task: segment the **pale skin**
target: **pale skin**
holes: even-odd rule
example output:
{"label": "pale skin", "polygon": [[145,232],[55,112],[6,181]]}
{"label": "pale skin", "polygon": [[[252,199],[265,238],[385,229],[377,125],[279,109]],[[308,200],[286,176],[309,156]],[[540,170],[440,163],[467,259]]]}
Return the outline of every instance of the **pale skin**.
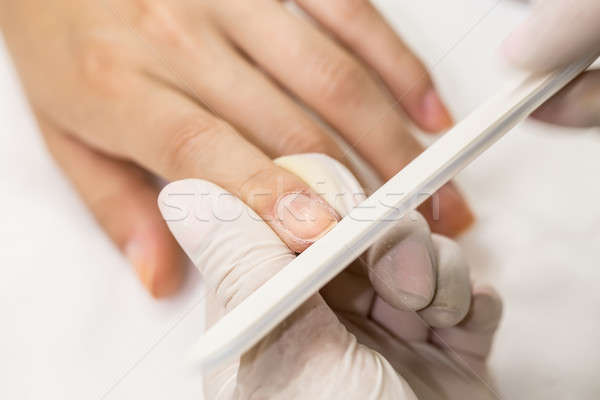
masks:
{"label": "pale skin", "polygon": [[[332,226],[332,214],[304,182],[271,162],[274,157],[294,153],[321,152],[346,163],[346,155],[308,112],[316,114],[342,136],[369,163],[382,179],[388,179],[423,150],[407,127],[407,118],[425,131],[436,132],[449,128],[453,122],[422,63],[405,45],[368,1],[337,0],[333,1],[297,0],[297,5],[314,18],[315,24],[290,12],[282,3],[274,0],[241,1],[139,0],[72,1],[0,0],[0,25],[49,150],[107,233],[132,262],[142,282],[155,297],[174,293],[183,278],[183,255],[158,214],[155,203],[158,191],[153,174],[169,181],[184,178],[203,178],[219,185],[249,204],[293,251],[300,252]],[[440,218],[433,221],[430,204],[423,209],[434,231],[454,235],[468,227],[474,217],[454,185],[447,185],[439,192]],[[306,224],[287,225],[277,214],[277,203],[285,193],[303,193],[302,201],[314,218]]]}

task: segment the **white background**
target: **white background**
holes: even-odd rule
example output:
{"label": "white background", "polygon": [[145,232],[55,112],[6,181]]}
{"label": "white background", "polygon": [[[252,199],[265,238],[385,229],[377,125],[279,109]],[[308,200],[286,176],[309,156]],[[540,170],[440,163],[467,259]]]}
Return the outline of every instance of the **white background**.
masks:
{"label": "white background", "polygon": [[[201,379],[183,363],[186,352],[202,330],[202,291],[198,274],[192,274],[183,292],[172,300],[157,302],[149,298],[136,280],[128,264],[105,237],[44,150],[4,50],[0,48],[0,262],[0,399],[200,399]],[[571,132],[529,122],[519,127],[466,170],[458,179],[478,216],[477,226],[461,239],[478,280],[493,281],[505,298],[506,311],[491,362],[504,399],[592,399],[600,396],[600,351],[597,345],[600,322],[600,188],[600,136],[598,132]],[[457,118],[461,118],[492,93],[507,79],[508,73],[496,53],[499,42],[526,12],[523,3],[492,0],[381,0],[376,2],[404,37],[427,62]]]}

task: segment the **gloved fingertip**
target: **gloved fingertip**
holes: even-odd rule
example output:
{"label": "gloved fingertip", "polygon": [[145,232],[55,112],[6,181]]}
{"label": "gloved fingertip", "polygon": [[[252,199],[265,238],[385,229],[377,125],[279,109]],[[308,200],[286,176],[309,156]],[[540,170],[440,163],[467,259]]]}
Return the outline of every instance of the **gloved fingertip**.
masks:
{"label": "gloved fingertip", "polygon": [[403,310],[419,310],[428,305],[433,297],[435,288],[435,280],[433,264],[429,250],[425,244],[417,240],[406,239],[397,243],[384,254],[373,266],[368,273],[379,295],[396,308]]}
{"label": "gloved fingertip", "polygon": [[498,326],[502,316],[503,308],[501,299],[497,292],[491,287],[485,286],[476,288],[474,290],[471,307],[468,314],[461,323],[461,327],[467,330],[475,332],[493,332]]}

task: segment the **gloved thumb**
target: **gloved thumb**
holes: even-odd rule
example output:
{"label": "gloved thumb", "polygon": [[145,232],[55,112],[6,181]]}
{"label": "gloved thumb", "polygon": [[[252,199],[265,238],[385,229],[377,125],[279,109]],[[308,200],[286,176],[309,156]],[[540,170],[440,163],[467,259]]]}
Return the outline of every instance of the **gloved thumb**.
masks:
{"label": "gloved thumb", "polygon": [[[404,379],[398,376],[391,366],[381,355],[358,344],[355,337],[348,332],[320,295],[314,295],[271,333],[243,356],[242,360],[213,371],[207,378],[205,389],[215,398],[244,398],[254,396],[268,398],[289,398],[301,389],[308,397],[347,398],[350,392],[358,398],[367,398],[383,393],[391,398],[414,399],[414,394]],[[160,209],[171,231],[189,257],[202,273],[206,281],[209,325],[224,312],[232,309],[293,259],[294,255],[265,222],[240,200],[214,184],[203,180],[189,179],[171,183],[161,191],[158,201]],[[335,167],[330,179],[323,181],[323,186],[341,193],[360,192],[360,188],[353,178],[344,183],[346,170]],[[329,199],[342,214],[353,203],[342,196],[339,202]],[[307,154],[304,171],[309,170],[316,160]],[[307,181],[315,174],[306,173]],[[340,390],[343,381],[345,390]]]}
{"label": "gloved thumb", "polygon": [[600,49],[600,0],[579,0],[575,1],[553,0],[542,0],[536,2],[528,19],[515,30],[505,41],[503,45],[503,51],[511,63],[520,68],[539,71],[547,71],[566,64],[591,53],[597,53]]}
{"label": "gloved thumb", "polygon": [[203,275],[210,297],[215,296],[220,306],[226,311],[233,308],[292,260],[294,255],[288,248],[260,217],[240,200],[225,190],[210,182],[197,179],[187,179],[171,183],[162,190],[158,199],[159,208],[172,233],[190,259]]}

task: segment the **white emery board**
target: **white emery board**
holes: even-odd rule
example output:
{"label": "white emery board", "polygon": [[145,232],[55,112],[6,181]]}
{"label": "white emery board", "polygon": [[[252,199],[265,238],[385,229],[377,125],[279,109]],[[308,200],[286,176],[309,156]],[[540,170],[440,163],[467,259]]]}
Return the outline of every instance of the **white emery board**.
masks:
{"label": "white emery board", "polygon": [[593,63],[597,56],[590,57],[545,75],[531,75],[513,83],[482,105],[438,140],[367,199],[357,206],[329,232],[301,254],[204,333],[191,353],[193,364],[202,367],[212,367],[240,356],[260,340],[312,295],[319,290],[368,248],[408,211],[413,210],[501,137]]}

